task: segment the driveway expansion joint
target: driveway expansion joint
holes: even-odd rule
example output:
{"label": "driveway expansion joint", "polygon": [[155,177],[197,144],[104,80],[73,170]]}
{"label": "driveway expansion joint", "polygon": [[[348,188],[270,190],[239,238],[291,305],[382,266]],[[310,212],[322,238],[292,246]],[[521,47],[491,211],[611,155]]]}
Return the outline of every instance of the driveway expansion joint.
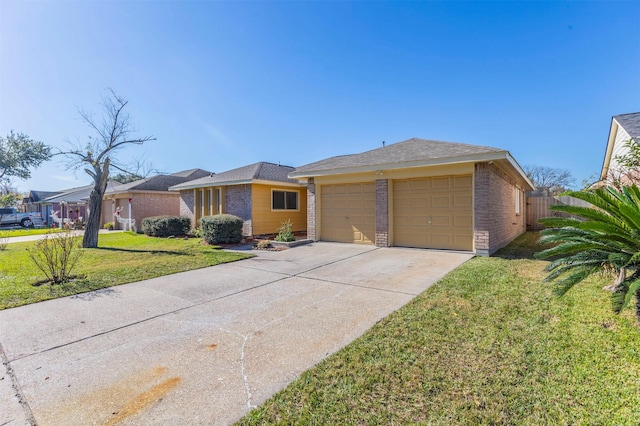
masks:
{"label": "driveway expansion joint", "polygon": [[[19,383],[16,376],[15,372],[12,367],[7,357],[3,347],[0,342],[0,356],[2,363],[6,366],[7,374],[11,380],[11,384],[13,389],[16,393],[15,395],[18,399],[18,401],[24,413],[27,420],[31,426],[36,426],[37,423],[31,409]],[[10,421],[4,424],[13,422]]]}

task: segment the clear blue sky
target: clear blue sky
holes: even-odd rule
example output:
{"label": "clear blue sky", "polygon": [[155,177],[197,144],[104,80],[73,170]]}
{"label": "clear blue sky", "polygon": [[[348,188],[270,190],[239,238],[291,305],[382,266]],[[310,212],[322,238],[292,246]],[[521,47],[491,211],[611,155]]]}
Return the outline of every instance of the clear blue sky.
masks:
{"label": "clear blue sky", "polygon": [[[640,2],[457,2],[235,1],[231,2],[127,1],[0,1],[0,6],[0,135],[14,129],[53,146],[65,147],[65,140],[85,140],[90,133],[78,116],[78,107],[99,112],[101,97],[109,87],[130,101],[129,112],[141,135],[154,135],[158,140],[122,154],[126,156],[144,156],[158,169],[169,173],[196,167],[219,172],[262,160],[296,166],[331,156],[359,152],[414,137],[507,148],[519,163],[570,169],[578,183],[601,169],[611,116],[640,110]],[[53,161],[37,170],[30,181],[14,181],[20,191],[64,189],[90,182],[84,172],[66,172],[63,164]]]}

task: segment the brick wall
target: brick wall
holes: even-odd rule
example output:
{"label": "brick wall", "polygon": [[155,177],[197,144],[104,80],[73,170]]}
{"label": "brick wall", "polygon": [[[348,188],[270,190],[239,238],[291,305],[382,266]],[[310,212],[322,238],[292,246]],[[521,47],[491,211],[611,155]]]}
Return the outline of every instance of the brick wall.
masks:
{"label": "brick wall", "polygon": [[[474,189],[474,196],[475,228],[474,232],[475,248],[478,255],[488,256],[511,241],[526,230],[525,216],[524,194],[516,186],[516,182],[494,164],[484,163],[479,163],[475,166]],[[516,214],[516,191],[520,191],[520,214]]]}
{"label": "brick wall", "polygon": [[189,217],[192,223],[192,228],[194,228],[198,225],[195,223],[195,219],[194,206],[195,206],[194,191],[193,189],[186,190],[180,191],[179,211],[179,215]]}
{"label": "brick wall", "polygon": [[309,178],[307,184],[307,238],[317,242],[316,221],[316,186],[314,182],[314,178]]}
{"label": "brick wall", "polygon": [[389,247],[389,223],[388,200],[388,179],[376,179],[376,193],[375,216],[375,245],[379,247]]}
{"label": "brick wall", "polygon": [[135,221],[135,225],[139,231],[142,226],[142,220],[147,217],[166,215],[176,216],[180,214],[181,200],[179,194],[175,193],[170,194],[161,192],[153,193],[136,193],[126,194],[115,199],[115,204],[110,205],[110,200],[104,207],[103,218],[107,219],[110,215],[116,229],[124,229],[125,224],[119,224],[112,214],[112,208],[121,207],[121,218],[129,218],[129,198],[131,198],[132,217]]}
{"label": "brick wall", "polygon": [[251,196],[252,196],[251,185],[234,185],[226,187],[225,195],[225,213],[231,214],[239,217],[244,220],[243,227],[243,236],[249,236],[253,235],[252,224],[252,219],[251,215],[252,211]]}

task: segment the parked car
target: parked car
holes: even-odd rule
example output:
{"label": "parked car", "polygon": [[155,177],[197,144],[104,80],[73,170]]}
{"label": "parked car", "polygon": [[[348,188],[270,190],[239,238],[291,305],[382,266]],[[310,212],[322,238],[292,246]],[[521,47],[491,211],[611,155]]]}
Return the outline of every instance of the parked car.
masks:
{"label": "parked car", "polygon": [[20,213],[14,208],[0,208],[0,225],[20,225],[25,228],[34,227],[34,216],[37,213]]}

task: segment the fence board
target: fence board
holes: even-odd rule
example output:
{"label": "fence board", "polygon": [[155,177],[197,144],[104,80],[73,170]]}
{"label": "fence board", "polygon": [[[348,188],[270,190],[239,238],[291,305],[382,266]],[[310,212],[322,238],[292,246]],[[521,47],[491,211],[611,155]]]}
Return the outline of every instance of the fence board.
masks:
{"label": "fence board", "polygon": [[526,198],[527,207],[526,212],[526,216],[527,230],[534,231],[541,230],[545,228],[542,224],[538,223],[538,220],[547,217],[572,217],[571,215],[550,210],[551,206],[560,204],[587,207],[591,205],[584,201],[568,196],[531,196]]}

